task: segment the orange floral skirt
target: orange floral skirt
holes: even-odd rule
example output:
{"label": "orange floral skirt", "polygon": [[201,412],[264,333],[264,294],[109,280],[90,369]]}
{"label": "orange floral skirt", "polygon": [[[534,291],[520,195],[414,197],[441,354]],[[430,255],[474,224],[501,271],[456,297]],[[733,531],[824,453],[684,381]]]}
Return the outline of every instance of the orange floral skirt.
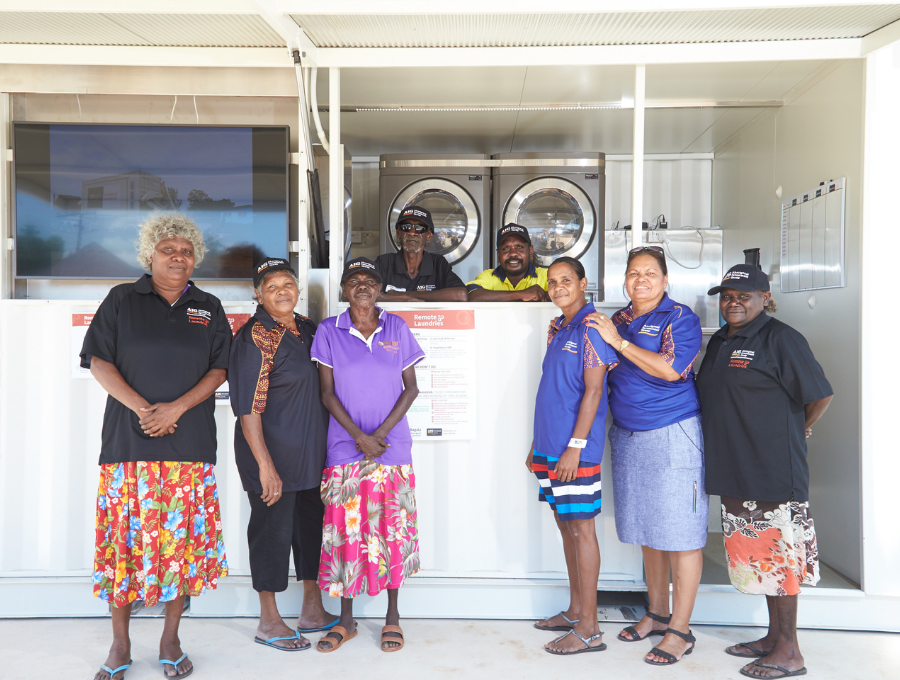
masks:
{"label": "orange floral skirt", "polygon": [[96,508],[96,543],[93,577],[93,594],[119,608],[140,599],[148,606],[173,600],[183,595],[198,596],[207,589],[215,589],[218,579],[228,574],[222,535],[219,504],[213,465],[202,463],[158,462],[142,461],[102,465]]}
{"label": "orange floral skirt", "polygon": [[817,542],[813,520],[809,512],[809,503],[792,501],[779,502],[749,501],[722,496],[723,533],[730,580],[736,589],[745,593],[772,596],[794,596],[800,594],[800,585],[815,585],[819,579],[819,567]]}

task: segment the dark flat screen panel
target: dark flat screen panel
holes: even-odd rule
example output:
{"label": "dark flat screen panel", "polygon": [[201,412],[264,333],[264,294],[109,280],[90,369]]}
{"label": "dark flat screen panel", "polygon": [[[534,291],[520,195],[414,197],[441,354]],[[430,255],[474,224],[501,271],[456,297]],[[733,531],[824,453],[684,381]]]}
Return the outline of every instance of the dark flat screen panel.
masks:
{"label": "dark flat screen panel", "polygon": [[61,278],[120,279],[137,278],[142,272],[134,253],[139,224],[157,211],[182,211],[196,222],[210,251],[194,272],[193,279],[250,278],[253,261],[261,256],[286,257],[288,226],[288,129],[284,127],[216,127],[26,124],[14,126],[16,198],[15,202],[16,278]]}

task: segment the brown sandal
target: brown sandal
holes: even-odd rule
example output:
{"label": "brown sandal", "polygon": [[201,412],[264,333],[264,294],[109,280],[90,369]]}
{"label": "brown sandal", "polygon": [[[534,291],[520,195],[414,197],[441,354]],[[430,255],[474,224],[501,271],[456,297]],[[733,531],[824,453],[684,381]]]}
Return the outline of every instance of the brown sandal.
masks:
{"label": "brown sandal", "polygon": [[[404,644],[404,637],[402,629],[398,626],[392,625],[387,625],[382,628],[381,649],[384,652],[396,652],[403,648]],[[384,647],[387,642],[396,643],[399,645],[395,646]],[[398,633],[400,637],[386,636],[386,633],[392,633]]]}
{"label": "brown sandal", "polygon": [[[343,626],[334,626],[328,633],[319,640],[316,647],[317,651],[324,653],[329,653],[335,651],[347,641],[355,637],[359,633],[356,628],[351,634]],[[333,637],[328,636],[333,633],[341,634],[341,639],[337,640]],[[331,647],[326,649],[321,646],[323,642],[331,643]]]}

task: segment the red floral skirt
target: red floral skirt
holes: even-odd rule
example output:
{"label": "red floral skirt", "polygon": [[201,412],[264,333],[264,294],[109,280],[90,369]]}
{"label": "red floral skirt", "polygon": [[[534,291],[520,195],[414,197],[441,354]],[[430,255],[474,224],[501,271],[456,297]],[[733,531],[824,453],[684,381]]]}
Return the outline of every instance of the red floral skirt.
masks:
{"label": "red floral skirt", "polygon": [[93,594],[119,608],[140,599],[148,606],[173,600],[183,595],[198,596],[206,589],[215,589],[218,579],[228,573],[222,536],[219,504],[213,465],[201,463],[157,462],[141,462],[102,464],[96,510],[96,542],[93,579]]}

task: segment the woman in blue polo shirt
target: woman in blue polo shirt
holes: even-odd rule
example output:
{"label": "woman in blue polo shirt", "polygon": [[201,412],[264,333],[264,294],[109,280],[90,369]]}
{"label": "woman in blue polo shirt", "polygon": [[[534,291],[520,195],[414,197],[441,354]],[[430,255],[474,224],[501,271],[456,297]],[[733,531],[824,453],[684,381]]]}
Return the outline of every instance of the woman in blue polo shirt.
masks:
{"label": "woman in blue polo shirt", "polygon": [[593,521],[601,508],[600,466],[604,445],[604,432],[607,402],[604,386],[607,371],[617,363],[615,354],[584,321],[596,309],[584,299],[587,281],[583,265],[572,257],[557,258],[548,271],[548,294],[563,313],[550,326],[535,410],[534,440],[526,461],[527,468],[536,475],[540,484],[539,499],[550,505],[562,536],[570,587],[570,604],[566,611],[535,624],[537,629],[566,631],[563,635],[544,647],[549,653],[564,655],[605,650],[596,614],[596,589],[601,558]]}
{"label": "woman in blue polo shirt", "polygon": [[[668,281],[665,255],[659,246],[633,248],[627,260],[625,286],[632,303],[612,315],[593,314],[588,322],[617,353],[620,364],[609,375],[610,407],[614,422],[608,433],[611,445],[616,527],[620,542],[642,545],[649,600],[648,614],[635,626],[626,627],[617,638],[630,643],[661,634],[664,639],[646,655],[645,661],[654,665],[671,665],[693,650],[695,640],[690,631],[689,623],[702,571],[702,551],[707,539],[708,499],[705,490],[703,447],[699,400],[691,369],[703,342],[699,319],[687,306],[671,300],[665,292]],[[670,572],[674,586],[671,617],[669,606]]]}

